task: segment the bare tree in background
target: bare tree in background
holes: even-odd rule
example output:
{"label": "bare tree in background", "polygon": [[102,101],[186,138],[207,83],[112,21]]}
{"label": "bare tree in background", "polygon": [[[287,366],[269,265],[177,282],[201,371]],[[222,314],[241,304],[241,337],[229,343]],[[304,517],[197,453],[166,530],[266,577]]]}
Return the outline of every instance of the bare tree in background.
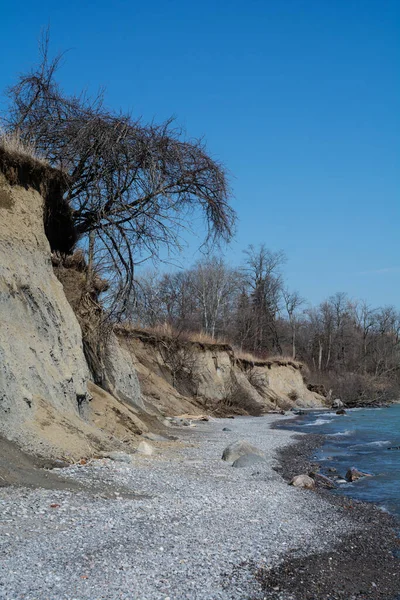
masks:
{"label": "bare tree in background", "polygon": [[282,350],[276,326],[276,317],[279,309],[279,305],[283,283],[281,269],[286,259],[283,251],[273,252],[263,244],[257,248],[252,245],[245,251],[246,259],[243,271],[250,293],[253,317],[252,322],[253,351],[257,352],[274,350],[282,354]]}
{"label": "bare tree in background", "polygon": [[229,240],[233,231],[235,216],[229,204],[230,193],[225,170],[219,162],[211,158],[201,140],[184,140],[181,130],[173,127],[171,120],[161,124],[144,124],[128,115],[115,113],[105,107],[102,94],[92,100],[84,94],[67,97],[55,79],[61,58],[49,59],[49,41],[47,33],[42,39],[40,64],[29,73],[21,75],[17,83],[7,91],[10,105],[4,124],[8,131],[15,132],[24,140],[34,144],[39,152],[50,164],[67,172],[69,176],[67,199],[72,208],[75,226],[85,248],[90,250],[89,265],[96,261],[111,280],[110,289],[116,307],[122,311],[133,287],[136,256],[157,256],[160,246],[175,249],[179,247],[182,228],[188,228],[193,214],[200,210],[205,218],[207,240]]}
{"label": "bare tree in background", "polygon": [[[191,288],[201,310],[202,324],[204,332],[214,338],[217,332],[217,328],[224,314],[226,314],[232,304],[232,301],[240,288],[241,274],[236,270],[228,267],[221,258],[211,257],[202,261],[198,261],[193,269],[191,269]],[[219,333],[223,333],[221,326]]]}
{"label": "bare tree in background", "polygon": [[291,330],[292,354],[292,358],[295,359],[296,357],[296,345],[297,331],[299,326],[298,309],[306,302],[297,291],[291,292],[286,287],[282,291],[282,295],[284,302],[290,326]]}

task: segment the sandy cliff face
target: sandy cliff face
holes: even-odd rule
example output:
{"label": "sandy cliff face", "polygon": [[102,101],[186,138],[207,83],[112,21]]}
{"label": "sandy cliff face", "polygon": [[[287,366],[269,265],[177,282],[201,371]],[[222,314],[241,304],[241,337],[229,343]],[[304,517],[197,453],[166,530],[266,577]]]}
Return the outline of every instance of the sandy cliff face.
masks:
{"label": "sandy cliff face", "polygon": [[294,406],[303,407],[322,406],[325,398],[308,390],[305,380],[303,366],[293,361],[266,361],[254,363],[237,359],[231,347],[227,345],[216,345],[175,341],[136,330],[129,331],[121,329],[118,334],[119,343],[130,355],[140,380],[142,391],[149,404],[162,414],[194,413],[207,411],[218,415],[229,412],[256,414],[275,409],[289,409]]}
{"label": "sandy cliff face", "polygon": [[87,394],[86,383],[88,373],[82,349],[81,331],[72,310],[65,297],[62,286],[53,274],[50,258],[50,247],[44,231],[43,218],[44,199],[35,189],[11,186],[0,172],[0,415],[0,432],[27,445],[35,436],[38,413],[46,409],[75,416],[84,415],[87,408]]}
{"label": "sandy cliff face", "polygon": [[10,179],[0,172],[0,435],[15,441],[24,448],[45,456],[55,456],[73,459],[89,455],[98,450],[130,445],[147,427],[136,414],[143,408],[138,380],[130,358],[112,337],[108,350],[106,366],[114,397],[89,382],[90,375],[83,351],[81,329],[74,312],[64,293],[64,288],[53,272],[49,242],[45,232],[44,219],[45,200],[38,189],[39,185],[29,185],[29,168],[24,187],[18,184],[17,162],[13,167],[17,181],[10,183]]}

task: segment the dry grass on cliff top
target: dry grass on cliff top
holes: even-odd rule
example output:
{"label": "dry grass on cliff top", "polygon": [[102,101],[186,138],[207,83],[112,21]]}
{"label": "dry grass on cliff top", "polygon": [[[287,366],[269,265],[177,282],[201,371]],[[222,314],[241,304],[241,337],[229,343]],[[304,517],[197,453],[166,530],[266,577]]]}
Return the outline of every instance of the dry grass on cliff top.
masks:
{"label": "dry grass on cliff top", "polygon": [[37,162],[45,166],[48,165],[47,161],[39,154],[35,146],[32,142],[23,141],[18,133],[13,133],[5,132],[0,130],[0,149],[12,156],[19,157]]}
{"label": "dry grass on cliff top", "polygon": [[118,330],[126,335],[132,334],[140,336],[142,334],[161,339],[172,339],[178,342],[198,344],[201,346],[212,349],[215,348],[221,348],[233,352],[234,356],[237,361],[250,364],[253,366],[291,366],[297,370],[305,369],[305,365],[289,356],[284,355],[268,356],[258,356],[252,353],[243,351],[237,348],[226,338],[214,337],[204,332],[179,331],[166,322],[152,327],[141,327],[138,325],[128,324],[120,325]]}

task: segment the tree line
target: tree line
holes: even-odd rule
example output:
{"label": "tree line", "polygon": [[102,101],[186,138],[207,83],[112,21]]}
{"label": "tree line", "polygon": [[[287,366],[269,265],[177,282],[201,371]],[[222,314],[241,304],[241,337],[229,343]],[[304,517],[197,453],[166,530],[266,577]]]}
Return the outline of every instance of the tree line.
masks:
{"label": "tree line", "polygon": [[210,339],[227,341],[240,352],[251,353],[256,358],[263,358],[273,355],[284,355],[305,362],[313,371],[314,379],[347,395],[362,399],[372,396],[382,399],[397,393],[397,388],[400,384],[400,312],[392,306],[374,308],[363,301],[351,299],[344,293],[336,293],[316,306],[310,306],[299,293],[288,289],[283,278],[284,253],[271,251],[263,244],[259,247],[250,246],[245,252],[243,263],[238,267],[229,266],[221,257],[206,257],[189,268],[171,273],[147,271],[138,277],[134,295],[130,299],[127,312],[128,319],[138,326],[153,328],[166,325],[178,335],[189,332],[204,332]]}

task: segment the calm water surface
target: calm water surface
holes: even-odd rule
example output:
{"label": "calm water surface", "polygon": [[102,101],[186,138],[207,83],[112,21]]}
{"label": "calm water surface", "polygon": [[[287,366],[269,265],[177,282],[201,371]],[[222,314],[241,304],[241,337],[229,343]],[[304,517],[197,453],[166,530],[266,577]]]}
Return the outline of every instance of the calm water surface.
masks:
{"label": "calm water surface", "polygon": [[[315,457],[320,462],[322,472],[327,473],[328,467],[335,467],[343,477],[349,467],[355,467],[362,471],[370,473],[374,477],[367,477],[353,483],[339,484],[338,492],[358,499],[375,503],[385,510],[395,514],[400,518],[400,403],[387,408],[348,410],[345,416],[336,415],[335,412],[313,412],[301,417],[294,423],[282,426],[286,429],[323,434],[327,435],[325,444],[316,452]],[[391,447],[399,447],[399,449],[388,449]]]}

